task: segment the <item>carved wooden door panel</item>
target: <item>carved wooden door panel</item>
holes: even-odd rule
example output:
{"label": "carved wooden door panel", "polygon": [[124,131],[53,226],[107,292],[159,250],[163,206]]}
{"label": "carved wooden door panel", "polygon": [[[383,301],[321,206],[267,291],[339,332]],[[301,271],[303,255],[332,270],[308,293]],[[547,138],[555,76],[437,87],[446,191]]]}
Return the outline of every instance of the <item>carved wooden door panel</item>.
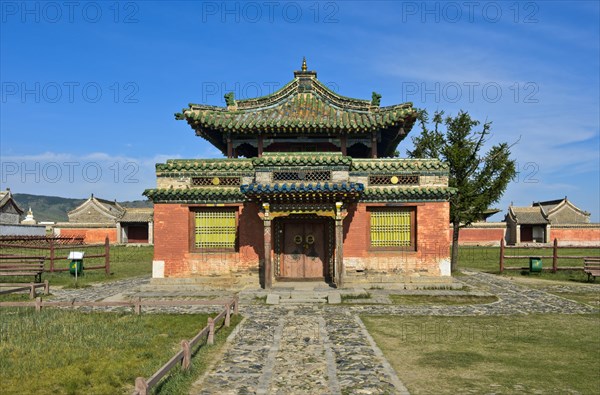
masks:
{"label": "carved wooden door panel", "polygon": [[304,278],[324,278],[325,247],[325,243],[324,224],[321,222],[310,222],[304,224],[304,241],[305,245],[304,266]]}
{"label": "carved wooden door panel", "polygon": [[312,279],[324,279],[324,264],[326,260],[325,254],[326,250],[325,224],[321,222],[287,222],[284,226],[282,261],[280,275],[285,278]]}

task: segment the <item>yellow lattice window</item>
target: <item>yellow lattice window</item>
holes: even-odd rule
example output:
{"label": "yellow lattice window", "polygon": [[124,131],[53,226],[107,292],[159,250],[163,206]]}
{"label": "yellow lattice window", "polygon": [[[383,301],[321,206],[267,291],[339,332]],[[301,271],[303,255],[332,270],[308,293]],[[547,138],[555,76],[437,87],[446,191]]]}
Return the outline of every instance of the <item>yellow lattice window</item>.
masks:
{"label": "yellow lattice window", "polygon": [[229,210],[203,210],[196,211],[194,216],[195,222],[194,226],[195,234],[194,247],[200,249],[231,249],[235,247],[236,227],[236,215],[235,211]]}
{"label": "yellow lattice window", "polygon": [[390,209],[375,209],[370,211],[370,235],[372,247],[410,247],[414,245],[413,234],[413,210],[404,208]]}

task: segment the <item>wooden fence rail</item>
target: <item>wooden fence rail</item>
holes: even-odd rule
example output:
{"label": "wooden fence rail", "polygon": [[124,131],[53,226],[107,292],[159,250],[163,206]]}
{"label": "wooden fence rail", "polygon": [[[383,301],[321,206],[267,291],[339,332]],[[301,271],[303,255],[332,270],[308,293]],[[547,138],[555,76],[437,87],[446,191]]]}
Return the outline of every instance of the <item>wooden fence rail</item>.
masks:
{"label": "wooden fence rail", "polygon": [[[552,258],[552,268],[542,268],[542,270],[556,272],[560,270],[583,270],[583,264],[578,266],[564,266],[558,267],[558,259],[579,259],[592,258],[594,257],[570,255],[559,255],[559,250],[564,248],[573,249],[597,249],[600,247],[594,246],[581,246],[559,247],[557,239],[554,239],[552,246],[506,246],[503,239],[500,239],[499,273],[502,273],[506,270],[528,270],[530,267],[520,266],[515,266],[509,267],[505,266],[505,260],[510,259],[528,259],[531,257],[548,258]],[[542,255],[538,254],[524,255],[506,255],[505,252],[511,249],[522,250],[526,250],[530,249],[534,250],[545,249],[552,249],[552,255]]]}
{"label": "wooden fence rail", "polygon": [[[57,252],[61,250],[72,250],[76,249],[81,250],[92,249],[104,246],[104,252],[99,254],[94,254],[84,255],[84,259],[99,258],[104,258],[104,265],[89,266],[85,266],[85,270],[91,270],[104,269],[108,276],[110,273],[110,245],[108,237],[105,238],[105,242],[101,244],[86,244],[76,243],[72,244],[62,243],[57,243],[54,238],[44,238],[44,244],[31,244],[25,239],[16,239],[8,241],[4,238],[0,238],[0,248],[10,248],[26,250],[43,250],[48,252],[48,261],[50,262],[48,272],[59,272],[68,271],[70,268],[55,268],[55,262],[69,259],[65,257],[57,257]],[[24,258],[22,259],[32,258],[33,256],[2,254],[2,258]],[[63,241],[63,239],[57,239]]]}
{"label": "wooden fence rail", "polygon": [[11,288],[8,290],[3,290],[5,291],[0,290],[0,295],[4,294],[8,294],[28,290],[30,291],[30,299],[34,299],[36,295],[35,289],[43,287],[45,295],[49,294],[49,284],[47,279],[42,283],[35,283],[33,282],[24,284],[14,283],[0,283],[0,288],[5,287]]}
{"label": "wooden fence rail", "polygon": [[215,327],[222,319],[224,327],[230,327],[230,321],[231,311],[233,308],[233,314],[238,315],[238,298],[236,297],[225,304],[225,309],[214,318],[208,318],[207,325],[203,328],[190,340],[181,340],[181,350],[178,352],[149,378],[137,377],[135,381],[135,389],[132,395],[147,395],[149,391],[155,386],[176,366],[181,363],[182,370],[186,371],[190,369],[191,365],[191,359],[192,351],[202,339],[206,338],[206,342],[210,345],[214,344]]}
{"label": "wooden fence rail", "polygon": [[[33,307],[40,312],[42,308],[53,307],[131,307],[136,314],[141,314],[142,307],[179,306],[191,306],[200,305],[209,306],[231,304],[232,302],[222,299],[210,300],[143,300],[140,298],[132,302],[124,301],[121,302],[115,301],[100,302],[96,301],[77,301],[74,299],[70,301],[44,301],[41,297],[37,297],[34,302],[0,302],[0,307]],[[237,312],[237,300],[236,302],[236,314]]]}
{"label": "wooden fence rail", "polygon": [[181,361],[183,370],[188,370],[191,365],[191,351],[204,337],[209,345],[214,344],[215,327],[222,320],[225,327],[230,327],[231,314],[238,315],[238,296],[230,300],[169,300],[155,301],[138,299],[132,302],[93,302],[85,301],[79,302],[74,300],[61,302],[44,302],[41,297],[37,297],[34,302],[0,302],[0,307],[34,307],[37,313],[46,307],[132,307],[135,314],[140,314],[142,306],[148,307],[198,305],[223,305],[224,309],[214,318],[209,318],[206,326],[190,340],[181,340],[182,349],[148,379],[141,377],[136,377],[134,395],[147,395],[148,391],[152,388]]}

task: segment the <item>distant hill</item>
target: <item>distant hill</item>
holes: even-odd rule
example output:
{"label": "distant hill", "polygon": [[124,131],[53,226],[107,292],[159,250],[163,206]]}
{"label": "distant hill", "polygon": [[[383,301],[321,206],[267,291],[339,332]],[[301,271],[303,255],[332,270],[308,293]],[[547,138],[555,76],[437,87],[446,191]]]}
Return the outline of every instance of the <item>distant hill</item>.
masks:
{"label": "distant hill", "polygon": [[[19,206],[26,212],[31,207],[35,218],[38,222],[43,221],[63,222],[68,221],[67,212],[72,210],[84,202],[87,199],[80,199],[66,198],[53,196],[35,195],[15,193],[13,197]],[[135,208],[152,207],[152,202],[148,201],[137,200],[133,201],[118,202],[123,206]]]}

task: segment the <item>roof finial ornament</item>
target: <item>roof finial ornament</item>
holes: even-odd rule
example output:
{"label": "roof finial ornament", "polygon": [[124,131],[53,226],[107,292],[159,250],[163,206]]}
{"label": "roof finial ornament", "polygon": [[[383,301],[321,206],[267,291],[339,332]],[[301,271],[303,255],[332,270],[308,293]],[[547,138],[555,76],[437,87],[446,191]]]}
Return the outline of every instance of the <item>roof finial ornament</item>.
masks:
{"label": "roof finial ornament", "polygon": [[303,57],[303,59],[301,69],[303,72],[307,71],[307,66],[305,57]]}
{"label": "roof finial ornament", "polygon": [[382,97],[382,95],[374,91],[373,90],[372,95],[371,105],[376,106],[380,106],[380,102]]}

